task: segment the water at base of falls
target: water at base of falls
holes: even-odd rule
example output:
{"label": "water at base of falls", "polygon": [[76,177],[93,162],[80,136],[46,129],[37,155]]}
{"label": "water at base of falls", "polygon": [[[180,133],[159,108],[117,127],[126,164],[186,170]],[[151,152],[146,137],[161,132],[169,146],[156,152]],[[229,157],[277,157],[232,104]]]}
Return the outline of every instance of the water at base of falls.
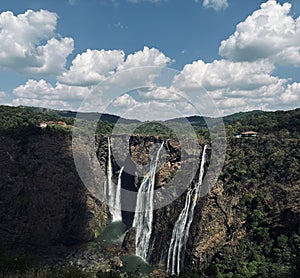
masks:
{"label": "water at base of falls", "polygon": [[141,273],[149,274],[152,270],[153,272],[153,267],[140,258],[140,257],[132,255],[125,255],[120,257],[123,263],[124,267],[124,271],[125,271],[128,273],[134,273],[132,274]]}
{"label": "water at base of falls", "polygon": [[121,244],[123,241],[126,234],[127,228],[127,227],[124,223],[120,221],[121,222],[115,222],[108,224],[105,228],[96,239],[97,242],[100,242],[104,244]]}

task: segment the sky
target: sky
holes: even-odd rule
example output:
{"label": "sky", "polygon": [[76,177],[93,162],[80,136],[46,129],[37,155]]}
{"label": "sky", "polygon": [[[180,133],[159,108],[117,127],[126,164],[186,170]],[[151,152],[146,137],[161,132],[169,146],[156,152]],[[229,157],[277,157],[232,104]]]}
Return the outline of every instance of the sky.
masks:
{"label": "sky", "polygon": [[0,104],[33,106],[79,111],[93,111],[114,113],[129,118],[138,118],[144,120],[161,119],[198,114],[210,116],[228,115],[236,112],[260,109],[269,111],[294,109],[300,106],[300,3],[296,0],[283,1],[237,0],[71,0],[2,0],[0,7]]}

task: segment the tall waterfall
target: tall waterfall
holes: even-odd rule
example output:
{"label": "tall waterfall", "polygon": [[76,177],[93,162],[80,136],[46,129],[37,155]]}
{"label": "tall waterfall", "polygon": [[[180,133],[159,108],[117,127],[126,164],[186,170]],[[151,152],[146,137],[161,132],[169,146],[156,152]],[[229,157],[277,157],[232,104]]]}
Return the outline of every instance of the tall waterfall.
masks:
{"label": "tall waterfall", "polygon": [[153,213],[153,201],[154,195],[155,177],[157,165],[160,153],[164,145],[163,142],[157,152],[155,160],[151,160],[150,165],[150,170],[149,175],[145,176],[140,187],[138,191],[137,200],[133,225],[136,229],[136,237],[135,241],[136,247],[136,255],[140,257],[145,261],[147,261],[149,251],[149,247],[152,229]]}
{"label": "tall waterfall", "polygon": [[112,222],[122,221],[121,206],[121,178],[124,167],[121,168],[119,173],[117,187],[115,187],[114,183],[112,182],[112,178],[113,170],[112,172],[111,151],[111,147],[110,140],[108,137],[108,154],[107,175],[107,187],[105,191],[105,193],[107,196],[109,208],[110,213],[112,217]]}
{"label": "tall waterfall", "polygon": [[172,236],[168,252],[167,263],[167,272],[173,275],[179,275],[183,264],[184,257],[186,245],[188,239],[190,227],[193,220],[195,206],[198,198],[200,194],[202,182],[203,180],[204,170],[206,151],[207,146],[205,145],[203,150],[200,168],[199,175],[199,179],[197,184],[192,188],[191,186],[188,190],[187,193],[184,207],[179,216],[177,220],[173,229]]}

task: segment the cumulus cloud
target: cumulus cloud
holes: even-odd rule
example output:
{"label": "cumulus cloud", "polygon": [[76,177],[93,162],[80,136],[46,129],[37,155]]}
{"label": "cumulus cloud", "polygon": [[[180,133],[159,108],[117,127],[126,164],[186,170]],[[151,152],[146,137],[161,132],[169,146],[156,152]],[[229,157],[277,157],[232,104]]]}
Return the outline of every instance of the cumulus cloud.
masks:
{"label": "cumulus cloud", "polygon": [[185,66],[183,70],[174,79],[173,86],[178,89],[183,90],[189,96],[192,92],[196,92],[197,103],[205,102],[204,93],[207,92],[215,102],[215,106],[220,110],[223,115],[229,114],[240,111],[254,110],[260,108],[270,110],[281,109],[284,107],[298,107],[300,103],[300,83],[289,84],[289,80],[280,78],[272,74],[274,67],[271,63],[265,60],[250,62],[234,62],[227,60],[217,60],[211,63],[206,63],[200,60]]}
{"label": "cumulus cloud", "polygon": [[55,32],[57,21],[57,14],[44,10],[36,11],[28,10],[23,14],[15,15],[10,11],[0,13],[0,38],[1,42],[0,49],[0,67],[26,73],[40,75],[59,74],[63,69],[66,62],[66,58],[73,50],[73,38],[60,38]]}
{"label": "cumulus cloud", "polygon": [[[125,117],[147,120],[160,118],[164,119],[196,114],[194,108],[176,93],[179,92],[190,99],[206,115],[215,116],[212,105],[209,101],[210,97],[223,115],[260,108],[271,110],[297,107],[300,103],[300,84],[274,75],[277,64],[300,66],[300,18],[293,18],[290,14],[291,5],[269,0],[243,22],[237,25],[235,33],[220,44],[219,53],[225,58],[208,63],[200,60],[184,66],[181,72],[174,78],[170,88],[154,82],[161,82],[157,77],[172,60],[156,48],[145,47],[140,51],[127,55],[121,50],[87,50],[74,58],[69,69],[59,73],[55,86],[43,80],[30,80],[13,91],[15,105],[30,105],[77,110],[82,100],[92,92],[92,96],[87,104],[79,109],[83,111],[94,111],[115,113]],[[27,11],[24,15],[15,16],[10,12],[0,14],[0,38],[8,38],[0,45],[0,67],[13,69],[18,66],[18,71],[39,74],[60,72],[64,67],[65,59],[73,46],[73,40],[69,38],[58,38],[55,32],[57,18],[56,14],[44,11],[37,12]],[[223,3],[228,1],[205,1],[208,8],[213,3]],[[6,98],[6,92],[0,92],[0,98]],[[96,86],[100,81],[102,85]],[[22,32],[17,32],[19,27]]]}
{"label": "cumulus cloud", "polygon": [[113,74],[116,70],[118,66],[124,62],[125,55],[123,51],[119,50],[93,50],[87,49],[87,51],[81,54],[78,54],[72,62],[70,69],[57,78],[62,83],[75,85],[88,86],[95,85]]}
{"label": "cumulus cloud", "polygon": [[109,82],[115,86],[121,86],[125,91],[128,88],[137,88],[141,86],[151,86],[156,78],[161,74],[161,72],[171,60],[169,57],[165,56],[162,52],[155,48],[144,47],[143,50],[138,51],[132,54],[129,54],[124,62],[118,66],[115,76],[114,74]]}
{"label": "cumulus cloud", "polygon": [[182,101],[186,100],[181,95],[181,94],[173,89],[164,87],[154,87],[152,88],[146,88],[138,89],[137,92],[138,94],[141,99],[150,100],[158,100],[166,102]]}
{"label": "cumulus cloud", "polygon": [[[78,54],[72,62],[70,69],[59,76],[58,81],[54,86],[43,79],[39,80],[30,79],[23,85],[21,85],[13,90],[13,105],[34,105],[62,109],[71,109],[83,111],[99,111],[106,108],[113,98],[121,92],[126,92],[133,88],[141,87],[146,84],[151,84],[151,80],[155,78],[170,59],[156,49],[152,48],[144,47],[144,49],[135,53],[128,55],[126,59],[123,50],[88,50],[82,54]],[[82,100],[89,95],[90,99],[81,106]],[[102,81],[101,86],[95,86]]]}
{"label": "cumulus cloud", "polygon": [[[202,5],[203,5],[204,8],[211,8],[215,10],[215,11],[219,11],[227,8],[228,7],[228,3],[227,0],[204,0]],[[196,2],[198,2],[197,0]]]}
{"label": "cumulus cloud", "polygon": [[261,59],[267,59],[275,63],[282,64],[291,64],[300,66],[300,17],[294,19],[290,14],[291,4],[287,3],[282,4],[278,3],[274,0],[270,0],[260,5],[260,9],[253,12],[245,21],[238,24],[234,33],[227,39],[222,41],[219,50],[220,55],[234,61],[253,61]]}
{"label": "cumulus cloud", "polygon": [[150,66],[159,67],[163,67],[172,60],[164,55],[162,52],[155,48],[150,48],[145,46],[143,49],[127,56],[126,61],[118,66],[118,70],[124,70],[135,67],[145,67]]}
{"label": "cumulus cloud", "polygon": [[[143,50],[138,51],[125,57],[124,51],[120,50],[92,50],[88,49],[86,52],[77,55],[73,61],[69,71],[64,72],[61,76],[58,77],[59,82],[70,85],[85,86],[90,86],[95,85],[109,77],[114,77],[116,78],[115,82],[121,83],[126,81],[117,78],[117,73],[135,68],[150,67],[163,67],[170,62],[170,58],[166,57],[162,52],[154,48],[144,47]],[[146,78],[149,73],[149,69],[140,69],[141,78]],[[123,77],[126,79],[128,77],[128,79],[133,78],[128,71],[128,76]],[[134,76],[135,79],[138,79],[138,76]]]}
{"label": "cumulus cloud", "polygon": [[287,88],[281,96],[281,101],[282,99],[283,104],[291,106],[295,105],[295,103],[299,105],[300,103],[300,83],[296,83],[296,82],[292,84],[289,84]]}
{"label": "cumulus cloud", "polygon": [[184,99],[180,98],[172,91],[168,88],[156,87],[158,88],[151,88],[139,91],[139,98],[135,98],[127,93],[124,94],[116,99],[111,105],[108,110],[108,112],[113,113],[117,113],[122,116],[126,118],[130,118],[142,120],[144,121],[149,120],[166,120],[171,118],[182,117],[188,115],[194,115],[196,112],[193,106]]}
{"label": "cumulus cloud", "polygon": [[174,78],[174,86],[179,88],[196,87],[202,86],[207,90],[211,91],[222,88],[248,90],[257,88],[266,85],[271,84],[277,80],[277,77],[272,76],[271,73],[274,69],[273,65],[265,61],[249,62],[233,62],[226,60],[216,60],[211,63],[206,63],[201,60],[199,60],[185,66],[179,75]]}
{"label": "cumulus cloud", "polygon": [[90,91],[88,88],[80,87],[76,87],[64,85],[58,83],[54,86],[42,79],[37,81],[30,79],[23,85],[21,85],[13,90],[13,93],[15,97],[13,100],[13,105],[25,105],[46,107],[60,109],[71,109],[75,110],[78,109],[78,106],[83,99]]}

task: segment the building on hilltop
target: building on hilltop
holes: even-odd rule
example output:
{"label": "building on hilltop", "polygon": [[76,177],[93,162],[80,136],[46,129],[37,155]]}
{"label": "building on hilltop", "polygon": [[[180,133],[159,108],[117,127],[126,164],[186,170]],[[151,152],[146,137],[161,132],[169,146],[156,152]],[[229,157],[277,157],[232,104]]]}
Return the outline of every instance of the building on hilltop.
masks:
{"label": "building on hilltop", "polygon": [[58,125],[62,126],[67,127],[67,126],[66,122],[62,121],[54,122],[56,121],[43,121],[39,123],[39,127],[42,128],[46,128],[48,126]]}
{"label": "building on hilltop", "polygon": [[243,132],[238,134],[237,133],[235,137],[237,138],[246,137],[257,137],[258,135],[258,133],[253,131],[245,131],[247,132]]}
{"label": "building on hilltop", "polygon": [[58,121],[57,124],[59,125],[66,126],[67,125],[66,122],[60,121]]}
{"label": "building on hilltop", "polygon": [[40,124],[39,122],[39,127],[42,128],[46,128],[47,127],[47,123],[45,122],[41,122]]}

